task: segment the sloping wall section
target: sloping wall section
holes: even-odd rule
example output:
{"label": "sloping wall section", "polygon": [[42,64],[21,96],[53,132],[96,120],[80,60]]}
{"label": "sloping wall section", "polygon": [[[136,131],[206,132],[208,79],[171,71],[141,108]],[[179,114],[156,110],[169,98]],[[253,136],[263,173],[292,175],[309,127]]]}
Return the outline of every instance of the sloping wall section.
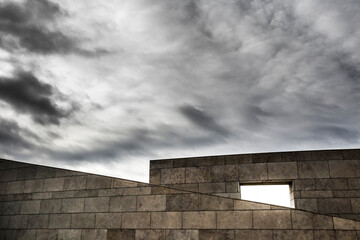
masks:
{"label": "sloping wall section", "polygon": [[53,240],[96,240],[144,240],[148,239],[171,240],[209,240],[271,239],[275,240],[286,239],[356,239],[360,237],[360,222],[344,218],[329,216],[298,210],[240,200],[231,198],[175,189],[167,187],[78,172],[11,161],[0,160],[0,239]]}
{"label": "sloping wall section", "polygon": [[163,185],[188,190],[240,198],[239,189],[239,183],[290,183],[292,187],[292,197],[294,198],[295,208],[358,220],[360,220],[360,149],[351,150],[311,151],[272,153],[248,154],[204,157],[150,161],[150,183]]}

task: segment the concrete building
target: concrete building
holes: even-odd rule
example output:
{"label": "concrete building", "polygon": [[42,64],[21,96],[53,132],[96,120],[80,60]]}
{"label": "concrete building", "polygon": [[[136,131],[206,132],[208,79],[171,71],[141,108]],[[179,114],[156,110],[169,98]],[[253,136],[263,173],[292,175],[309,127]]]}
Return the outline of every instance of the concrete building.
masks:
{"label": "concrete building", "polygon": [[[288,239],[308,240],[321,239],[360,239],[360,149],[350,150],[313,151],[249,154],[158,160],[150,162],[150,184],[103,176],[6,160],[0,160],[0,239],[53,240],[93,240],[142,240],[149,239],[172,240],[234,240],[269,239],[273,240]],[[241,200],[240,185],[255,184],[289,184],[293,208]]]}

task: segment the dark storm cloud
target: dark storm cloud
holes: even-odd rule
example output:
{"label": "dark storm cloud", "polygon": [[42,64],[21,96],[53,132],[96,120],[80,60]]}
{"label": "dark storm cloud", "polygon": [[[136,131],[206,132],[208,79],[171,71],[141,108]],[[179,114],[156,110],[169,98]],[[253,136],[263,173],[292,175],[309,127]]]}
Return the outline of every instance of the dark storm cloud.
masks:
{"label": "dark storm cloud", "polygon": [[[28,136],[34,137],[36,135],[34,135],[27,130],[24,129],[19,126],[16,122],[0,118],[0,149],[2,149],[2,153],[7,152],[16,152],[16,151],[18,147],[23,148],[31,148],[32,144],[27,141],[27,140],[23,137]],[[12,148],[14,149],[9,149]]]}
{"label": "dark storm cloud", "polygon": [[209,115],[205,112],[198,109],[192,106],[187,105],[179,108],[179,111],[189,120],[198,127],[203,129],[209,131],[215,132],[223,136],[227,136],[229,133],[225,128],[219,125],[213,117]]}
{"label": "dark storm cloud", "polygon": [[30,72],[18,71],[14,77],[6,78],[8,77],[0,77],[0,99],[13,107],[17,111],[20,113],[24,112],[30,114],[35,121],[41,124],[59,124],[61,118],[69,117],[70,111],[66,111],[58,107],[53,101],[54,93],[54,88],[50,85],[42,82],[31,73]]}
{"label": "dark storm cloud", "polygon": [[[6,2],[0,4],[0,32],[2,32],[0,39],[0,43],[2,47],[10,51],[16,49],[17,45],[29,51],[43,54],[56,53],[67,53],[73,51],[77,47],[75,41],[61,32],[48,29],[47,24],[59,16],[63,16],[64,12],[57,4],[44,0],[28,0],[21,4],[22,3]],[[9,36],[14,37],[9,39]],[[16,42],[13,38],[18,40]]]}
{"label": "dark storm cloud", "polygon": [[41,54],[52,54],[56,53],[61,54],[67,54],[72,53],[87,56],[97,56],[110,53],[101,47],[93,50],[83,49],[77,45],[82,41],[57,29],[56,25],[52,27],[52,24],[62,17],[66,17],[68,16],[65,10],[60,7],[59,5],[47,0],[27,0],[23,3],[9,2],[0,3],[0,47],[10,51],[25,49],[28,51]]}

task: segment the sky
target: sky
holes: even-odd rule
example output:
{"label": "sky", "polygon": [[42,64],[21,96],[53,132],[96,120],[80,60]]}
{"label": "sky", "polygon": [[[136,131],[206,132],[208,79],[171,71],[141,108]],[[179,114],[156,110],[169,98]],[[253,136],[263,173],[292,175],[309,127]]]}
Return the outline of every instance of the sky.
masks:
{"label": "sky", "polygon": [[148,182],[149,159],[158,159],[228,154],[319,149],[359,148],[360,140],[360,27],[360,0],[295,0],[291,1],[273,0],[186,0],[177,1],[161,0],[0,0],[0,157],[10,159],[113,176]]}

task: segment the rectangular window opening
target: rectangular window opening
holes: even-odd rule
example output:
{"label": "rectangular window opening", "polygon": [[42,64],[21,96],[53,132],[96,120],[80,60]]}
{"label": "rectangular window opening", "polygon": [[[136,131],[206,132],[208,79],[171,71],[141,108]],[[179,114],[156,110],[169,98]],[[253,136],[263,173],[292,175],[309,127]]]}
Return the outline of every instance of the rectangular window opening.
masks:
{"label": "rectangular window opening", "polygon": [[291,184],[287,183],[273,183],[269,184],[240,184],[240,193],[241,199],[246,200],[276,205],[287,207],[291,207],[294,208],[294,199]]}

